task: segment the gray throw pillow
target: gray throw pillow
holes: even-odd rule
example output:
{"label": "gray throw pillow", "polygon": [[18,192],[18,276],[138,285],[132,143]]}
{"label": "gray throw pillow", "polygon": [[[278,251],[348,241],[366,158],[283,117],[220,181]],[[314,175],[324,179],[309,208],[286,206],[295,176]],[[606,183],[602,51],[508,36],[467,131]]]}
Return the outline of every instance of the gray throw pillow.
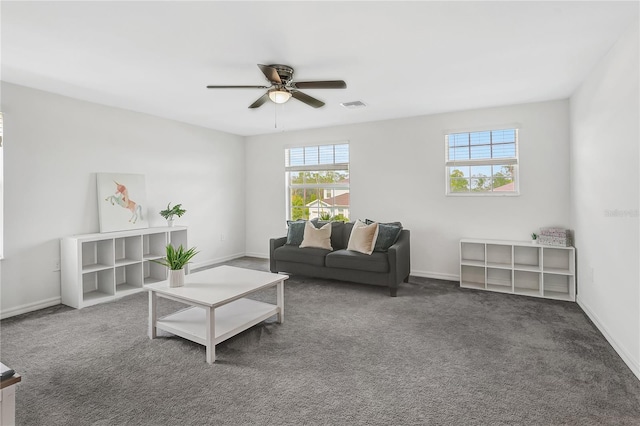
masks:
{"label": "gray throw pillow", "polygon": [[[387,252],[389,248],[396,242],[403,228],[401,222],[392,222],[388,223],[379,223],[379,228],[378,235],[374,249],[374,251],[379,252]],[[366,218],[365,223],[370,224],[375,222]]]}
{"label": "gray throw pillow", "polygon": [[304,231],[306,220],[297,220],[295,221],[287,221],[288,226],[287,239],[286,244],[289,245],[299,246],[302,242],[304,237]]}

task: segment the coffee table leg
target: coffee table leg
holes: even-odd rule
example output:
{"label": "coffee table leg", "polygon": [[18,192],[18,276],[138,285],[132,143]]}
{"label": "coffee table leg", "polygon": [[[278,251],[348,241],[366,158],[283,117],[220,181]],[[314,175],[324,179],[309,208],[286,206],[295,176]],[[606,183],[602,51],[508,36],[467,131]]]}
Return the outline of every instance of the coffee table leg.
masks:
{"label": "coffee table leg", "polygon": [[206,363],[212,364],[215,360],[215,312],[213,308],[208,308],[210,309],[206,309]]}
{"label": "coffee table leg", "polygon": [[279,323],[283,323],[284,319],[284,281],[280,281],[276,286],[277,290],[277,305],[279,308],[279,312],[277,316],[277,322]]}
{"label": "coffee table leg", "polygon": [[149,307],[148,334],[150,339],[154,339],[157,335],[156,326],[156,313],[157,297],[155,291],[149,291]]}

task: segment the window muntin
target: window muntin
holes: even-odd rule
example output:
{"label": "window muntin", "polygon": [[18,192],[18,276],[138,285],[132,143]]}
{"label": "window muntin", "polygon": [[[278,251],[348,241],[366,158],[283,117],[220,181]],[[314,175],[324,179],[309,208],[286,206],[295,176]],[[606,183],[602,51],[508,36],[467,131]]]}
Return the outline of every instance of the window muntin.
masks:
{"label": "window muntin", "polygon": [[293,220],[319,218],[323,220],[348,220],[350,200],[349,183],[349,144],[343,143],[327,145],[295,147],[285,149],[285,168],[287,187],[287,218]]}
{"label": "window muntin", "polygon": [[471,132],[453,133],[445,135],[446,168],[446,194],[451,195],[515,195],[519,194],[518,179],[518,128],[505,129]]}

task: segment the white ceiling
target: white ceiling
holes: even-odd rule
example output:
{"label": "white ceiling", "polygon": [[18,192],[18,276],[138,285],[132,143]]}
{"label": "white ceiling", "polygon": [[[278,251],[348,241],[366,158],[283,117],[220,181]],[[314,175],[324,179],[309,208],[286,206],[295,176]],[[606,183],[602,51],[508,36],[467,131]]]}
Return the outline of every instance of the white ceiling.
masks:
{"label": "white ceiling", "polygon": [[[250,135],[329,126],[477,108],[567,98],[639,14],[638,1],[614,2],[368,2],[354,1],[332,2],[151,2],[2,2],[2,80],[85,100],[141,112],[237,134]],[[327,104],[317,110],[295,100],[277,107],[270,102],[257,109],[246,108],[265,92],[260,89],[206,90],[207,84],[268,85],[257,64],[287,64],[295,68],[294,81],[344,79],[348,87],[344,90],[305,90]],[[340,106],[340,102],[363,101],[368,107],[351,111]]]}

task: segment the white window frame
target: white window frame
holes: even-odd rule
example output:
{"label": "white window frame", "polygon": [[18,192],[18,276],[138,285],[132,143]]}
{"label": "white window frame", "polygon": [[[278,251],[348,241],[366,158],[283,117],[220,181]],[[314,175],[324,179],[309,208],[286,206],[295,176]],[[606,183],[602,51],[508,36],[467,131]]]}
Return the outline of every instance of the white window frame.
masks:
{"label": "white window frame", "polygon": [[[291,186],[291,180],[290,173],[294,172],[315,172],[338,171],[345,171],[349,174],[350,154],[349,148],[349,161],[340,163],[336,162],[335,151],[336,146],[350,145],[348,141],[341,141],[339,142],[334,142],[309,145],[294,145],[285,147],[285,192],[286,190],[285,201],[286,219],[291,221],[292,215],[292,208],[291,193],[292,187],[296,189],[322,189],[345,190],[350,193],[350,183],[333,183],[297,184]],[[318,164],[292,165],[289,164],[289,151],[295,149],[309,149],[325,147],[334,147],[333,163]],[[342,215],[345,209],[350,212],[350,203],[336,208],[334,214],[341,214],[337,211],[342,209]]]}
{"label": "white window frame", "polygon": [[[520,125],[512,124],[501,126],[493,126],[489,128],[478,128],[461,130],[449,131],[444,132],[445,162],[445,195],[455,197],[491,197],[520,196],[519,151]],[[466,159],[462,160],[449,158],[449,136],[456,134],[467,134],[490,132],[496,132],[503,130],[515,130],[515,157],[471,159]],[[513,166],[514,191],[472,191],[470,187],[468,192],[452,192],[450,175],[453,168],[457,167],[478,166]],[[492,139],[489,145],[493,149],[493,143]],[[469,175],[469,180],[473,177]]]}

